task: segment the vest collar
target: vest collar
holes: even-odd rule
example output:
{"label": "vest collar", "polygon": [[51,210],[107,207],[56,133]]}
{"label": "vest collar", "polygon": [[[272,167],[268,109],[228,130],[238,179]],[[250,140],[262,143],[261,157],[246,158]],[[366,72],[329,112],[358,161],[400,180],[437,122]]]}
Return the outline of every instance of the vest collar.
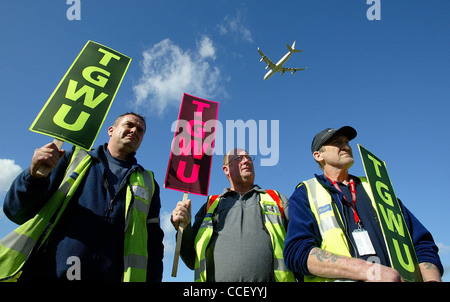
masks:
{"label": "vest collar", "polygon": [[[314,174],[315,177],[319,182],[323,186],[328,189],[334,192],[339,193],[340,193],[339,191],[335,189],[335,188],[329,179],[323,174],[320,175]],[[349,174],[349,175],[354,181],[356,185],[359,185],[361,183],[361,179],[360,181],[359,177]],[[339,182],[338,183],[339,185]]]}
{"label": "vest collar", "polygon": [[[237,193],[238,195],[238,193],[232,190],[230,189],[232,188],[225,188],[221,194],[220,194],[218,198],[220,198],[227,195]],[[255,184],[251,190],[245,193],[246,195],[249,192],[255,191],[259,193],[265,193],[266,191],[257,185]]]}

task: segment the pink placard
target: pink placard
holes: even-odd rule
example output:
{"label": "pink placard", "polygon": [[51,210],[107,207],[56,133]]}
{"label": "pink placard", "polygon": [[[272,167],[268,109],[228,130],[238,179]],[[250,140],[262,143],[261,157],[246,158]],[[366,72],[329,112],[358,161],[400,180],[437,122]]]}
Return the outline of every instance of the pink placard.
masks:
{"label": "pink placard", "polygon": [[218,102],[206,100],[186,94],[184,94],[181,106],[169,161],[165,182],[165,188],[202,195],[207,195],[208,191],[211,166],[213,152],[218,110]]}

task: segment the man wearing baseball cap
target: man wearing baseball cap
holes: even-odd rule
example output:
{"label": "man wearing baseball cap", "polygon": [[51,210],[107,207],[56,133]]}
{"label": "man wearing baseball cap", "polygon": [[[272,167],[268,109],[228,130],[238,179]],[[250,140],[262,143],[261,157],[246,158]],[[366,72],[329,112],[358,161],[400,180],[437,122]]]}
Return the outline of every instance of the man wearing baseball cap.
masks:
{"label": "man wearing baseball cap", "polygon": [[[323,171],[323,175],[315,175],[312,179],[301,182],[297,187],[289,200],[290,222],[285,241],[284,257],[287,268],[294,272],[297,278],[312,282],[319,281],[353,280],[366,281],[404,281],[400,274],[392,268],[382,229],[378,221],[376,209],[372,205],[371,194],[367,194],[367,179],[360,177],[356,177],[348,173],[354,162],[353,154],[349,142],[356,137],[357,131],[348,125],[337,129],[328,128],[315,135],[311,145],[312,155]],[[421,273],[424,281],[441,281],[443,269],[438,253],[438,249],[430,233],[410,211],[399,201],[417,256]]]}

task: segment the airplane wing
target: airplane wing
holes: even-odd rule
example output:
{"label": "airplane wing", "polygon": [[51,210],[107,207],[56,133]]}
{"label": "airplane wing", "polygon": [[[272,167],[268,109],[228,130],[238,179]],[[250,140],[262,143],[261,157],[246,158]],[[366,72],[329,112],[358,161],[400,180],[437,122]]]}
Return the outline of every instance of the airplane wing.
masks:
{"label": "airplane wing", "polygon": [[264,60],[270,69],[273,69],[277,66],[261,51],[258,47],[258,51],[262,57],[261,61]]}
{"label": "airplane wing", "polygon": [[305,69],[307,68],[284,68],[284,67],[279,70],[283,73],[287,71],[292,72],[293,75],[296,71],[306,70]]}
{"label": "airplane wing", "polygon": [[297,71],[304,70],[307,68],[284,68],[284,67],[280,69],[283,71]]}

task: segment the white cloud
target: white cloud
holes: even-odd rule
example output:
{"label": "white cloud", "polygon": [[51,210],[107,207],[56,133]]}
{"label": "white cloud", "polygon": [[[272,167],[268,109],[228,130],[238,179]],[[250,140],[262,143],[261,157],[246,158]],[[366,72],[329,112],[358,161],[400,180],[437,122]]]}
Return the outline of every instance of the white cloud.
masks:
{"label": "white cloud", "polygon": [[233,35],[234,39],[241,39],[248,42],[252,43],[253,41],[252,35],[250,30],[245,23],[244,13],[238,10],[235,16],[226,15],[222,23],[218,25],[219,32],[223,35],[225,35],[229,33]]}
{"label": "white cloud", "polygon": [[213,45],[213,42],[209,38],[205,36],[197,45],[198,49],[199,49],[199,53],[202,58],[206,58],[210,57],[213,59],[215,59],[215,49]]}
{"label": "white cloud", "polygon": [[449,254],[450,252],[450,246],[448,246],[442,243],[438,242],[435,244],[438,246],[439,250],[439,254],[441,255],[445,254]]}
{"label": "white cloud", "polygon": [[169,39],[166,39],[156,44],[150,49],[143,52],[143,60],[141,61],[142,75],[137,85],[133,86],[135,97],[135,106],[138,108],[148,108],[156,111],[161,116],[168,107],[178,108],[184,93],[192,94],[201,98],[212,98],[219,94],[224,90],[220,87],[221,73],[218,67],[211,64],[216,58],[214,45],[212,41],[209,37],[205,36],[197,44],[197,51],[184,50]]}
{"label": "white cloud", "polygon": [[16,165],[14,160],[8,159],[0,159],[0,171],[2,171],[2,173],[0,173],[0,192],[5,192],[9,189],[12,182],[15,178],[22,170],[22,168],[18,165]]}

